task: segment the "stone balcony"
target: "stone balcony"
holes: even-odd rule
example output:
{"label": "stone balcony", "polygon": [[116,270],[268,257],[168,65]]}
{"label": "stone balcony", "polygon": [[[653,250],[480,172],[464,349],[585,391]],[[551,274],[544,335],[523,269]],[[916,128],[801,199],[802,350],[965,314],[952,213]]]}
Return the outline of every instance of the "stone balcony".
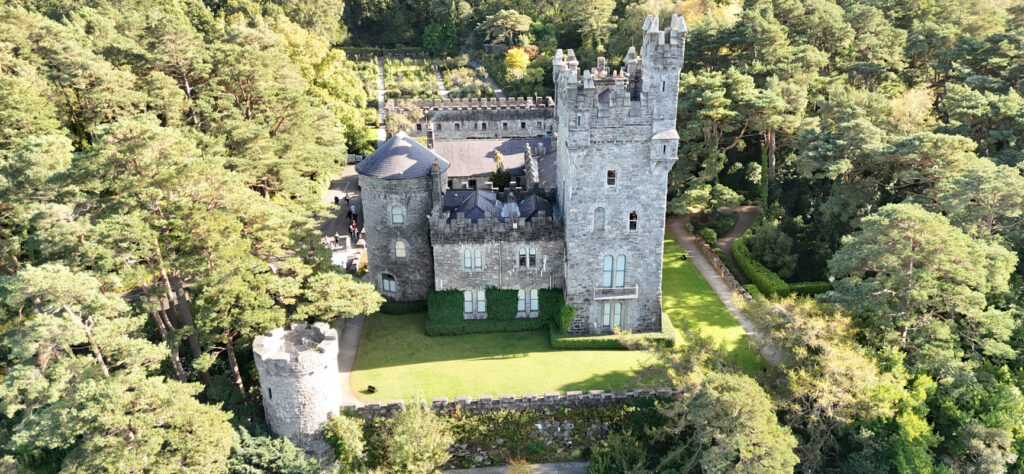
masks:
{"label": "stone balcony", "polygon": [[594,300],[609,300],[632,299],[638,299],[638,286],[635,282],[632,286],[616,287],[600,287],[594,288]]}

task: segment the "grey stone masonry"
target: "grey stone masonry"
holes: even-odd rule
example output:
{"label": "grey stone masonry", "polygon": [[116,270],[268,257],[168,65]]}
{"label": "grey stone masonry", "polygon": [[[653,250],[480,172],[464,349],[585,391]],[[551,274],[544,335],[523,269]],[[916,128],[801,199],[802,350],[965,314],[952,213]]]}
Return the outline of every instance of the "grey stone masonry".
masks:
{"label": "grey stone masonry", "polygon": [[[420,178],[389,180],[359,175],[359,182],[361,187],[368,258],[368,276],[383,296],[402,301],[425,300],[434,279],[433,260],[427,216],[431,213],[435,181],[431,175]],[[386,274],[395,280],[395,292],[386,291],[382,278]],[[403,214],[401,225],[392,223],[396,205]],[[396,252],[396,244],[404,245],[404,256]],[[447,180],[442,171],[441,181]]]}
{"label": "grey stone masonry", "polygon": [[434,140],[478,139],[493,138],[528,138],[542,136],[550,136],[554,130],[554,100],[549,97],[545,98],[517,97],[519,98],[404,100],[389,100],[385,107],[385,113],[420,108],[424,113],[424,120],[407,132],[412,136],[428,136],[428,131],[432,129]]}
{"label": "grey stone masonry", "polygon": [[[677,396],[683,391],[672,389],[639,389],[630,391],[617,391],[591,390],[586,393],[579,391],[551,392],[541,395],[535,394],[493,396],[484,394],[474,399],[470,397],[458,397],[451,401],[447,398],[435,398],[430,404],[437,414],[445,414],[453,412],[457,409],[464,413],[484,413],[502,410],[526,410],[597,407],[621,405],[627,405],[637,398],[654,398],[669,399]],[[406,403],[402,401],[394,401],[386,403],[371,402],[359,407],[353,406],[341,406],[343,412],[363,418],[391,417],[403,409]]]}
{"label": "grey stone masonry", "polygon": [[[532,219],[487,217],[473,221],[458,213],[453,220],[448,213],[436,207],[430,218],[430,237],[434,249],[435,285],[437,289],[481,290],[491,287],[506,289],[526,290],[563,287],[564,238],[562,220],[557,217],[545,215],[541,210]],[[523,266],[520,257],[520,251],[525,252],[526,260]],[[471,256],[470,268],[466,268],[466,256]],[[481,257],[477,260],[477,251]]]}
{"label": "grey stone masonry", "polygon": [[673,15],[668,29],[661,31],[657,17],[649,16],[644,25],[644,38],[639,56],[631,47],[620,70],[609,71],[603,57],[592,70],[580,71],[573,51],[557,50],[553,62],[556,100],[558,197],[565,214],[566,247],[565,282],[566,303],[578,310],[569,330],[574,334],[608,332],[607,321],[624,329],[642,332],[660,330],[662,261],[668,173],[677,158],[678,135],[675,129],[676,108],[686,29],[681,17]]}
{"label": "grey stone masonry", "polygon": [[338,369],[338,332],[324,323],[309,325],[305,323],[294,323],[290,329],[276,328],[267,335],[257,337],[253,343],[253,351],[260,382],[266,419],[272,431],[288,438],[299,447],[318,456],[325,456],[330,450],[321,432],[322,426],[331,415],[337,414],[342,398]]}

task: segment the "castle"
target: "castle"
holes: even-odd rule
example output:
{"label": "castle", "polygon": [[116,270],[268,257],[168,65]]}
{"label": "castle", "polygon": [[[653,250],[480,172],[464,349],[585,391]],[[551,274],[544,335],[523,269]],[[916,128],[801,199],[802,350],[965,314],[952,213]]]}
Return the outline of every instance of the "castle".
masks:
{"label": "castle", "polygon": [[[682,18],[674,14],[667,29],[661,31],[657,17],[647,17],[639,55],[631,46],[620,69],[609,71],[604,58],[598,58],[596,67],[581,71],[573,51],[557,51],[553,60],[554,98],[389,102],[389,109],[419,107],[426,117],[407,134],[399,132],[356,166],[361,188],[368,255],[368,275],[382,294],[396,300],[424,300],[431,289],[463,291],[465,319],[485,319],[485,288],[518,290],[518,317],[538,317],[538,289],[562,288],[566,303],[577,310],[569,332],[576,334],[607,333],[616,327],[640,332],[660,330],[662,265],[668,173],[677,158],[678,136],[675,125],[680,69],[683,61],[686,27]],[[496,165],[496,151],[513,178],[507,187],[496,189],[490,179]],[[426,137],[426,147],[413,136]]]}

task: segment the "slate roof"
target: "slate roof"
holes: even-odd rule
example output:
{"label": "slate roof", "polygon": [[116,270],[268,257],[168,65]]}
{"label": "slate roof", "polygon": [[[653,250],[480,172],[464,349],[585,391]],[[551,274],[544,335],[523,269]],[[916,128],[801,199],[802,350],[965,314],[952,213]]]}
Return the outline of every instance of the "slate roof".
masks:
{"label": "slate roof", "polygon": [[536,217],[539,211],[543,211],[548,218],[554,214],[555,204],[542,197],[530,191],[521,191],[516,194],[516,202],[514,206],[502,201],[497,192],[488,190],[462,189],[450,189],[444,193],[443,210],[448,213],[448,222],[457,219],[457,213],[462,213],[466,219],[475,222],[485,217],[503,219],[508,217],[513,208],[518,209],[519,216],[524,218],[528,221]]}
{"label": "slate roof", "polygon": [[452,165],[448,172],[449,177],[461,177],[488,176],[495,170],[494,151],[498,150],[502,153],[504,166],[514,176],[521,176],[525,174],[524,161],[525,146],[528,142],[534,155],[538,162],[543,176],[547,157],[539,154],[538,150],[544,149],[546,155],[550,155],[550,162],[554,162],[554,153],[551,138],[517,138],[515,139],[479,139],[467,140],[435,141],[433,151],[449,160]]}
{"label": "slate roof", "polygon": [[443,172],[451,166],[450,162],[424,146],[403,132],[398,132],[383,144],[372,154],[356,165],[355,171],[361,175],[383,179],[408,179],[425,177],[431,175],[431,166],[436,160],[439,164],[439,171]]}

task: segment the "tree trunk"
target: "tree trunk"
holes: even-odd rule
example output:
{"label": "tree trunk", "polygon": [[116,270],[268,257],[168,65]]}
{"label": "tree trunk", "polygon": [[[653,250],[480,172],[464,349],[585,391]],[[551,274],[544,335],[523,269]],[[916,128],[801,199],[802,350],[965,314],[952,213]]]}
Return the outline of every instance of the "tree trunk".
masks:
{"label": "tree trunk", "polygon": [[94,355],[97,362],[101,368],[105,379],[110,377],[109,371],[98,346],[95,341],[91,329],[93,322],[92,318],[90,317],[85,321],[78,315],[75,314],[67,304],[62,304],[63,309],[71,318],[76,320],[80,323],[87,338],[90,348]]}
{"label": "tree trunk", "polygon": [[[202,352],[199,344],[198,337],[193,318],[184,288],[184,285],[179,276],[175,276],[172,281],[180,310],[179,314],[182,325],[190,327],[191,329],[188,339],[192,357],[196,360],[201,356]],[[211,382],[210,377],[208,372],[202,371],[199,375],[205,386],[209,386]]]}
{"label": "tree trunk", "polygon": [[770,180],[772,182],[777,178],[776,169],[776,158],[775,154],[776,148],[776,131],[770,130],[765,133],[765,141],[767,146],[768,158],[768,172]]}
{"label": "tree trunk", "polygon": [[231,368],[233,377],[234,378],[233,382],[238,388],[244,401],[247,397],[243,381],[240,372],[233,345],[233,336],[229,331],[225,331],[227,338],[226,348],[229,364]]}
{"label": "tree trunk", "polygon": [[[182,382],[186,382],[187,378],[180,359],[177,344],[169,344],[169,355],[175,375],[175,378]],[[161,314],[164,310],[160,309],[151,313],[152,318],[157,327],[163,341],[168,343],[168,330]]]}

